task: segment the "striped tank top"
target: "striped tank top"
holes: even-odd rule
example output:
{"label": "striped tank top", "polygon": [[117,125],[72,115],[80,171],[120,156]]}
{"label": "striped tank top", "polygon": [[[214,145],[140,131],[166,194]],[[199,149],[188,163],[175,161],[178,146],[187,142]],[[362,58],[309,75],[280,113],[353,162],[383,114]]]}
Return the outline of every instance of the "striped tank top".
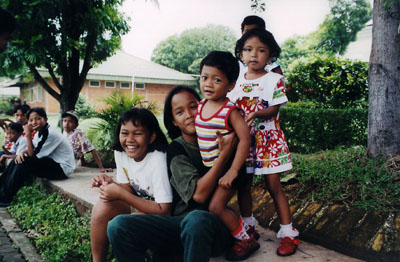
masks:
{"label": "striped tank top", "polygon": [[202,109],[207,100],[203,99],[199,104],[198,107],[195,120],[195,124],[199,147],[203,162],[204,165],[208,167],[212,167],[216,160],[219,154],[219,151],[216,132],[219,131],[223,135],[228,134],[232,129],[228,123],[228,119],[230,114],[236,107],[234,103],[227,99],[224,105],[213,115],[207,119],[202,117]]}

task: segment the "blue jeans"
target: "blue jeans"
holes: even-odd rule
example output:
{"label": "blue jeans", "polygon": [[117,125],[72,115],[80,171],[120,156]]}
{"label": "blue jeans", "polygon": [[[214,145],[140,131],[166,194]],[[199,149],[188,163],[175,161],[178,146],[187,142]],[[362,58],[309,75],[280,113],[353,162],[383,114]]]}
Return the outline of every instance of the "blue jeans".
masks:
{"label": "blue jeans", "polygon": [[146,250],[150,249],[155,255],[155,261],[159,256],[163,262],[171,258],[175,257],[183,252],[184,262],[204,262],[209,261],[210,257],[220,255],[233,243],[229,231],[219,218],[209,212],[200,210],[196,210],[191,212],[184,217],[155,215],[120,215],[116,217],[108,223],[107,234],[112,246],[113,253],[119,262],[132,261],[145,261]]}

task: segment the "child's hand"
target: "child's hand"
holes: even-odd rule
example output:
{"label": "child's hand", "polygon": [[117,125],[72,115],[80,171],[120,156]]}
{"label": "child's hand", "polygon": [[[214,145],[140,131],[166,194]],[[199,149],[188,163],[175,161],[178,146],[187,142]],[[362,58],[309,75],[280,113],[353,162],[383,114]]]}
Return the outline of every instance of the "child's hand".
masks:
{"label": "child's hand", "polygon": [[22,153],[18,155],[15,159],[15,163],[18,164],[22,163],[23,162],[25,157],[28,156],[26,152],[22,152]]}
{"label": "child's hand", "polygon": [[106,175],[102,174],[100,175],[96,175],[96,176],[92,178],[92,187],[99,187],[103,185],[113,184],[112,183],[114,182],[112,178]]}
{"label": "child's hand", "polygon": [[99,171],[103,173],[112,172],[113,172],[113,169],[111,168],[106,168],[102,167],[104,168],[99,168]]}
{"label": "child's hand", "polygon": [[26,125],[23,125],[23,127],[26,137],[28,137],[28,135],[31,136],[32,130],[32,126],[28,124],[24,124]]}
{"label": "child's hand", "polygon": [[220,156],[228,154],[228,156],[229,156],[237,145],[238,140],[235,133],[233,132],[224,136],[223,137],[219,131],[217,131],[217,139],[218,145],[220,152]]}
{"label": "child's hand", "polygon": [[0,119],[0,127],[5,131],[7,131],[8,127],[7,123],[5,122],[12,122],[11,120],[6,118],[7,119]]}
{"label": "child's hand", "polygon": [[219,186],[221,186],[228,189],[231,188],[232,184],[234,180],[238,175],[238,171],[237,171],[230,169],[225,174],[225,175],[219,179]]}
{"label": "child's hand", "polygon": [[246,117],[245,115],[245,120],[248,126],[251,126],[254,121],[254,120],[256,117],[256,112],[253,112],[249,113]]}
{"label": "child's hand", "polygon": [[100,189],[100,199],[106,202],[120,199],[120,195],[123,190],[124,192],[124,189],[119,185],[115,183],[110,183],[112,184],[106,184],[99,187]]}

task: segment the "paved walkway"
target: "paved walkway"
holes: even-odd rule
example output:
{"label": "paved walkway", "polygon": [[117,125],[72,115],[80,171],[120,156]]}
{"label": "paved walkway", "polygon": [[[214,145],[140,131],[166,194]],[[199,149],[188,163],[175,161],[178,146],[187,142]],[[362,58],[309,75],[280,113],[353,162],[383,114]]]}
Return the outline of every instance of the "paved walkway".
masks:
{"label": "paved walkway", "polygon": [[4,262],[8,261],[21,262],[25,261],[25,260],[19,250],[13,247],[13,243],[11,239],[8,237],[7,233],[2,226],[1,228],[0,226],[0,261],[4,261]]}
{"label": "paved walkway", "polygon": [[[21,262],[25,261],[32,262],[40,262],[44,260],[40,257],[37,253],[28,239],[25,235],[12,219],[8,213],[5,208],[0,208],[0,261],[9,262]],[[19,248],[14,248],[14,246]]]}
{"label": "paved walkway", "polygon": [[[259,242],[262,245],[260,249],[246,261],[253,262],[279,262],[300,262],[304,261],[311,262],[324,262],[328,261],[333,262],[337,261],[344,262],[353,262],[360,261],[362,260],[355,259],[317,245],[302,241],[297,252],[293,256],[287,257],[280,257],[276,255],[276,249],[279,245],[279,241],[276,237],[276,233],[270,230],[260,227],[257,228],[261,235]],[[99,194],[97,188],[91,188],[91,178],[98,173],[98,169],[82,167],[77,169],[76,171],[69,179],[61,181],[52,181],[50,184],[57,190],[68,195],[71,200],[79,205],[84,205],[89,211],[96,202]],[[212,259],[213,262],[227,261],[221,257]],[[84,210],[81,206],[79,209]],[[114,172],[110,175],[114,176]]]}

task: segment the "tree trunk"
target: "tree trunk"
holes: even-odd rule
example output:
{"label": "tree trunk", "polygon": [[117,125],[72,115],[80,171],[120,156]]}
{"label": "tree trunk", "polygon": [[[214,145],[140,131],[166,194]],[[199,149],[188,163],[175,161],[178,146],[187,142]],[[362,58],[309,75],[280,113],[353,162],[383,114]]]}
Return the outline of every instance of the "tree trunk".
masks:
{"label": "tree trunk", "polygon": [[[60,103],[60,112],[62,113],[71,110],[75,110],[75,107],[81,88],[78,89],[71,86],[68,87],[64,86],[64,91],[61,96]],[[75,82],[77,81],[72,81]]]}
{"label": "tree trunk", "polygon": [[371,156],[383,159],[386,159],[400,154],[400,37],[398,30],[400,19],[400,9],[398,1],[393,1],[388,10],[384,8],[386,0],[374,0],[373,13],[372,47],[369,68],[369,103],[368,126],[368,150]]}

